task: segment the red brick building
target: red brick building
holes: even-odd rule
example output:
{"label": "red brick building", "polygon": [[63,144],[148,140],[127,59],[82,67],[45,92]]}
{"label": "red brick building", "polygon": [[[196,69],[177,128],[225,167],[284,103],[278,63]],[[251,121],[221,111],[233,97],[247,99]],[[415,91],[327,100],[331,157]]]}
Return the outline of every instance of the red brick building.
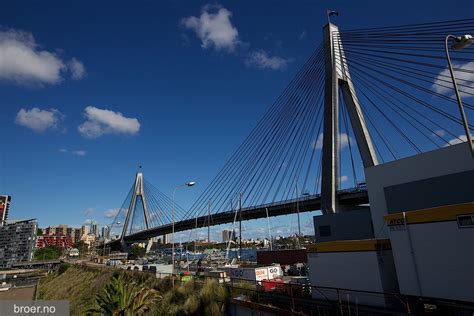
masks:
{"label": "red brick building", "polygon": [[63,248],[72,248],[73,244],[73,238],[69,236],[55,235],[47,235],[43,236],[38,236],[36,242],[36,247],[39,248],[43,248],[49,246],[57,246]]}

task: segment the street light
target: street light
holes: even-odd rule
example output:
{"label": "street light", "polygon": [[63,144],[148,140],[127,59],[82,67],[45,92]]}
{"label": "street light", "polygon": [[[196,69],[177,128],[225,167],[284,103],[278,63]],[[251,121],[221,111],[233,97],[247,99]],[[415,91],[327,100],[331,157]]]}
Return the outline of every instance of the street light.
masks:
{"label": "street light", "polygon": [[465,48],[474,43],[474,38],[470,35],[464,35],[459,37],[452,35],[447,35],[445,39],[445,50],[451,76],[453,84],[457,99],[462,121],[465,131],[467,140],[471,153],[471,154],[474,159],[474,149],[471,134],[462,102],[460,94],[458,90],[456,81],[452,65],[449,54],[448,42],[450,38],[454,40],[452,48],[458,50]]}
{"label": "street light", "polygon": [[[105,256],[106,240],[110,239],[110,233],[111,227],[115,224],[120,225],[121,223],[120,221],[109,224],[106,224],[107,230],[107,238],[104,234],[103,239],[103,256]],[[109,252],[110,254],[110,251]]]}
{"label": "street light", "polygon": [[171,240],[172,244],[172,284],[174,289],[174,283],[175,263],[175,253],[174,240],[174,236],[175,226],[174,228],[175,222],[174,216],[175,210],[175,195],[177,190],[184,187],[190,187],[195,185],[197,183],[194,181],[192,181],[176,187],[175,188],[173,192],[172,215],[172,236]]}

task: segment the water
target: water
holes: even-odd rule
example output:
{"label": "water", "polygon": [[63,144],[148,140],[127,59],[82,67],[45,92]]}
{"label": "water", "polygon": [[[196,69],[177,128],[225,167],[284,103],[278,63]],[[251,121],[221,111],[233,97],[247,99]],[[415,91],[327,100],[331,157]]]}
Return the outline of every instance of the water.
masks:
{"label": "water", "polygon": [[[246,261],[256,261],[256,249],[249,249],[245,248],[241,250],[241,260]],[[189,260],[196,260],[205,258],[210,253],[203,253],[197,254],[189,253],[186,255],[185,253],[181,254],[177,251],[176,257],[179,259],[177,260],[186,258]],[[230,249],[229,252],[229,259],[238,258],[239,253],[239,249]],[[226,250],[221,250],[215,249],[213,253],[212,252],[212,257],[220,256],[225,257],[226,253]]]}
{"label": "water", "polygon": [[[246,261],[256,261],[256,249],[247,249],[245,248],[241,250],[241,260]],[[229,257],[230,259],[235,258],[237,258],[239,253],[239,252],[238,248],[237,250],[229,250]]]}

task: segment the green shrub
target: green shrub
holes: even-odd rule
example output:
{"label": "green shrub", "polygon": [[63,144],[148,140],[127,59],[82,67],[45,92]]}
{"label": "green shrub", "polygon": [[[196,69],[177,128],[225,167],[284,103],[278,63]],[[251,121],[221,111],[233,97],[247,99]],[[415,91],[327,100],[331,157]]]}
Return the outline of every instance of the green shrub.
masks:
{"label": "green shrub", "polygon": [[60,275],[66,271],[71,267],[71,264],[69,263],[61,263],[58,269],[58,275]]}

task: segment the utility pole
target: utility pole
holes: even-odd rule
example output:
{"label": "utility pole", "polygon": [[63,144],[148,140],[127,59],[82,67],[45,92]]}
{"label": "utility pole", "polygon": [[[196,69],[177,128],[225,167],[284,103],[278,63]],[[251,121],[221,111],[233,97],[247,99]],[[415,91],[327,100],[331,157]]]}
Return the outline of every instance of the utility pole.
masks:
{"label": "utility pole", "polygon": [[195,219],[195,228],[196,234],[194,244],[194,251],[196,255],[196,247],[198,235],[197,234],[197,216]]}
{"label": "utility pole", "polygon": [[241,259],[242,251],[242,193],[240,193],[239,202],[239,239],[239,260]]}
{"label": "utility pole", "polygon": [[210,214],[211,204],[211,200],[209,200],[208,211],[208,244],[210,244]]}
{"label": "utility pole", "polygon": [[266,210],[267,223],[269,239],[270,239],[270,250],[273,250],[273,239],[271,234],[270,223],[269,218],[268,209],[266,206],[265,210]]}
{"label": "utility pole", "polygon": [[298,240],[301,235],[300,217],[299,206],[299,202],[298,185],[297,178],[295,175],[295,183],[296,199],[297,197],[296,204],[297,215],[298,223]]}

